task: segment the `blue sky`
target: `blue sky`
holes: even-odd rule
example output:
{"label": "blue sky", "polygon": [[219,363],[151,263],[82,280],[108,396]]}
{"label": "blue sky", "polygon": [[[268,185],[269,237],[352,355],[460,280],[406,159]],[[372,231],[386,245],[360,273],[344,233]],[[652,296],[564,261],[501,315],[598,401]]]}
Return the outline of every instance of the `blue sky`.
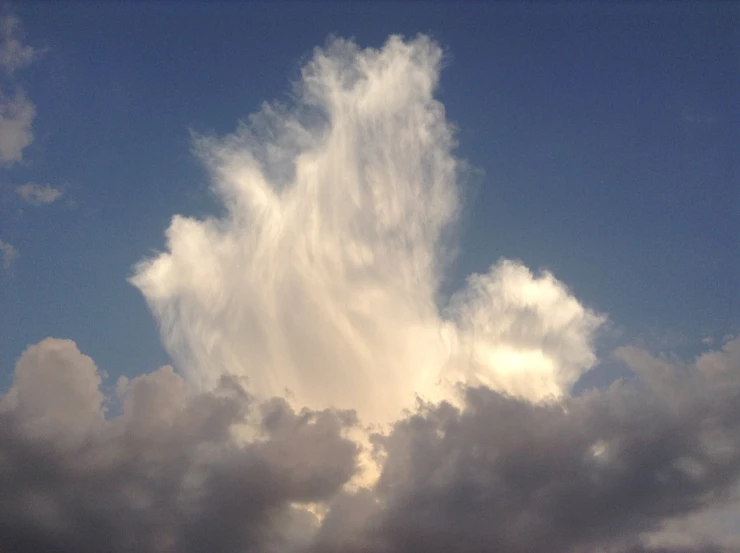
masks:
{"label": "blue sky", "polygon": [[[0,360],[3,388],[10,382],[13,365],[26,346],[49,336],[72,339],[111,376],[149,371],[169,361],[159,341],[156,325],[139,291],[126,281],[137,261],[164,246],[163,233],[175,213],[201,217],[221,210],[208,189],[208,175],[191,153],[190,131],[223,135],[270,99],[287,100],[302,63],[331,35],[355,39],[360,46],[380,47],[390,34],[429,34],[445,49],[446,62],[437,96],[458,129],[459,152],[477,171],[470,180],[459,242],[461,248],[444,290],[454,292],[471,272],[483,272],[501,256],[522,260],[528,267],[550,269],[584,304],[608,315],[611,324],[598,353],[604,358],[619,344],[638,344],[655,351],[693,355],[740,328],[740,186],[738,182],[739,74],[738,8],[731,4],[459,4],[302,4],[58,3],[38,2],[13,6],[22,26],[23,42],[38,51],[34,61],[11,75],[36,108],[32,143],[23,149],[23,161],[5,164],[0,191],[0,238],[19,254],[0,277]],[[16,189],[31,182],[64,191],[56,201],[34,207]],[[616,368],[606,361],[606,380]]]}

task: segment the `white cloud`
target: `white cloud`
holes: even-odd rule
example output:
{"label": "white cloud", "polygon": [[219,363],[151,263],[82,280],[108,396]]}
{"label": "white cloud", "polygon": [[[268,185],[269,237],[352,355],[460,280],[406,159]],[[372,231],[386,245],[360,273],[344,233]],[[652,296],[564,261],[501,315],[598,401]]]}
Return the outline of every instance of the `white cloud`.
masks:
{"label": "white cloud", "polygon": [[606,319],[586,308],[548,271],[536,276],[520,263],[505,260],[492,267],[488,274],[471,276],[467,288],[453,297],[450,313],[457,326],[459,341],[453,370],[463,369],[462,382],[479,383],[521,397],[528,397],[536,400],[563,397],[582,374],[596,363],[596,357],[592,349],[591,338]]}
{"label": "white cloud", "polygon": [[167,233],[167,252],[138,265],[132,281],[143,293],[160,322],[166,347],[191,381],[208,389],[223,372],[248,376],[251,390],[262,398],[292,390],[299,406],[355,408],[367,420],[389,422],[419,394],[432,399],[446,395],[438,381],[473,378],[517,395],[535,400],[566,394],[570,385],[595,362],[590,340],[603,319],[583,307],[551,274],[535,278],[525,267],[511,261],[498,264],[489,275],[474,277],[451,320],[440,315],[436,302],[446,258],[444,236],[453,230],[459,211],[461,166],[454,156],[455,139],[441,104],[433,98],[443,52],[425,36],[406,42],[394,36],[380,50],[363,50],[340,39],[317,51],[303,69],[295,107],[268,106],[230,137],[197,139],[197,150],[214,177],[212,186],[228,210],[226,218],[199,220],[176,215]]}
{"label": "white cloud", "polygon": [[60,188],[56,188],[47,184],[27,183],[16,187],[16,192],[23,200],[32,205],[38,206],[52,203],[61,198],[64,194],[64,190]]}
{"label": "white cloud", "polygon": [[19,255],[16,249],[10,244],[0,239],[0,258],[4,269],[9,269],[18,257]]}

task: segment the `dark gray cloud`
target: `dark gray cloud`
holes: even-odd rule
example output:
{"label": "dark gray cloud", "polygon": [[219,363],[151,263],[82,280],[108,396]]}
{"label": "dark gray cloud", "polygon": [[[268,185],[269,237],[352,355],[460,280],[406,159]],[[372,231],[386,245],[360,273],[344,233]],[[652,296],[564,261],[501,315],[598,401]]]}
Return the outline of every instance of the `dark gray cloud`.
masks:
{"label": "dark gray cloud", "polygon": [[[638,378],[554,404],[534,404],[481,387],[464,389],[463,405],[421,403],[386,433],[373,434],[374,451],[383,469],[373,488],[348,491],[345,485],[357,472],[359,447],[346,434],[358,425],[352,413],[329,410],[296,412],[283,398],[256,403],[237,380],[225,379],[214,392],[192,394],[169,366],[118,385],[122,413],[116,417],[99,417],[106,402],[97,391],[101,379],[93,363],[69,341],[47,339],[26,351],[17,365],[15,385],[0,402],[0,552],[73,551],[213,552],[376,553],[494,552],[723,553],[739,550],[731,536],[698,534],[673,540],[666,523],[724,505],[740,475],[740,339],[687,365],[672,363],[626,347],[617,353],[635,372]],[[48,404],[46,382],[59,397]]]}
{"label": "dark gray cloud", "polygon": [[[416,413],[397,423],[391,435],[375,437],[379,450],[387,456],[372,508],[358,497],[353,508],[365,512],[366,521],[357,540],[345,540],[337,551],[416,552],[534,552],[629,551],[650,550],[639,538],[659,529],[664,522],[722,502],[740,473],[740,363],[735,341],[722,351],[704,356],[692,367],[675,366],[636,350],[625,349],[619,353],[642,378],[633,384],[620,383],[556,405],[534,405],[481,388],[468,389],[462,410],[449,405],[421,405]],[[329,520],[334,527],[342,528],[341,517],[352,518],[352,500],[343,498]],[[331,535],[324,533],[321,551],[331,544]],[[712,550],[713,544],[697,544],[697,551]]]}
{"label": "dark gray cloud", "polygon": [[[71,341],[46,340],[23,353],[14,387],[5,398],[0,420],[0,552],[169,551],[286,551],[292,528],[311,521],[292,505],[330,499],[355,471],[356,445],[341,435],[354,421],[352,415],[333,411],[296,413],[282,400],[274,400],[252,411],[253,403],[239,382],[227,379],[213,392],[189,396],[179,376],[168,367],[119,385],[123,407],[121,416],[105,421],[71,441],[56,421],[66,414],[95,411],[66,400],[57,401],[52,412],[32,408],[35,401],[45,402],[44,384],[54,386],[49,392],[69,396],[73,390],[63,384],[74,380],[77,390],[99,379],[95,368]],[[37,378],[30,388],[23,376],[33,372]],[[47,422],[54,420],[56,435],[48,432]],[[76,394],[77,401],[95,394]],[[43,370],[53,373],[44,380]],[[64,377],[51,378],[55,371]],[[74,424],[83,424],[81,415]]]}

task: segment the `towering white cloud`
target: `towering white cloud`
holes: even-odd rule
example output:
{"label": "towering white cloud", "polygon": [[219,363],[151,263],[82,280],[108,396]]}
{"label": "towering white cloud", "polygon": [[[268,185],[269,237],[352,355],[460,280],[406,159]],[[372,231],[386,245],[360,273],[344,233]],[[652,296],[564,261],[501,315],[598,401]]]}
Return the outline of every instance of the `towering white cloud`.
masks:
{"label": "towering white cloud", "polygon": [[263,398],[291,390],[300,406],[356,408],[366,420],[390,422],[418,394],[433,399],[445,396],[444,385],[471,379],[532,400],[561,396],[594,361],[590,338],[602,319],[579,304],[551,274],[535,277],[521,265],[507,260],[492,268],[490,274],[471,278],[470,289],[459,294],[448,318],[441,315],[437,305],[439,286],[446,260],[445,239],[453,231],[460,205],[459,182],[461,168],[453,154],[455,140],[441,104],[433,98],[442,59],[441,48],[424,36],[407,42],[393,36],[381,50],[361,50],[351,42],[337,40],[317,51],[303,69],[294,106],[266,106],[234,134],[223,139],[199,138],[196,149],[213,175],[213,187],[226,209],[225,217],[200,220],[176,215],[167,233],[167,252],[140,264],[131,280],[143,293],[160,322],[165,345],[191,382],[209,388],[222,373],[248,375],[252,392]]}

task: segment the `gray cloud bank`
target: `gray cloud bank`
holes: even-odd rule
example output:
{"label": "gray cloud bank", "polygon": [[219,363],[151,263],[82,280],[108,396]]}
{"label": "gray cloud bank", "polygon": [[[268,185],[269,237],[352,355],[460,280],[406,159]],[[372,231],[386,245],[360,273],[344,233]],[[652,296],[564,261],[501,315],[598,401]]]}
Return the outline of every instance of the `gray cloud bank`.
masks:
{"label": "gray cloud bank", "polygon": [[72,341],[48,339],[28,349],[17,363],[14,385],[0,402],[0,552],[59,551],[264,551],[389,553],[402,552],[618,552],[737,551],[733,536],[684,536],[677,542],[662,530],[672,521],[730,503],[740,470],[740,338],[688,365],[671,364],[634,348],[619,351],[637,378],[555,404],[535,404],[482,387],[466,387],[464,405],[420,404],[386,432],[372,435],[374,456],[382,470],[375,484],[359,489],[345,486],[357,472],[360,446],[348,436],[358,423],[350,411],[296,411],[281,397],[257,404],[237,380],[225,378],[214,391],[193,393],[169,366],[116,386],[122,413],[105,418],[105,406],[113,400],[101,393],[101,377],[92,360],[79,352]]}

